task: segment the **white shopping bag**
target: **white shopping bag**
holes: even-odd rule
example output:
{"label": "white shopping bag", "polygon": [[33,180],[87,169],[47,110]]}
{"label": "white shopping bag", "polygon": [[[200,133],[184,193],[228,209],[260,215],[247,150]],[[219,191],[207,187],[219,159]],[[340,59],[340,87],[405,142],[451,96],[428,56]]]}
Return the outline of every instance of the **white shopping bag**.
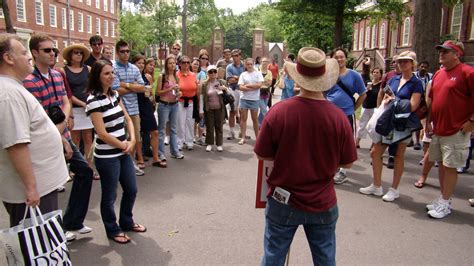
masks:
{"label": "white shopping bag", "polygon": [[[42,215],[39,208],[27,207],[25,211],[25,215],[21,224],[11,228],[0,230],[0,241],[6,253],[8,265],[72,265],[70,260],[66,237],[62,228],[62,211],[58,210]],[[28,212],[30,213],[30,218],[25,219]]]}
{"label": "white shopping bag", "polygon": [[377,121],[386,109],[387,109],[388,105],[386,106],[382,103],[380,106],[375,109],[373,114],[369,121],[368,122],[366,127],[367,131],[373,142],[376,142],[380,140],[380,136],[375,130],[375,126],[376,128]]}

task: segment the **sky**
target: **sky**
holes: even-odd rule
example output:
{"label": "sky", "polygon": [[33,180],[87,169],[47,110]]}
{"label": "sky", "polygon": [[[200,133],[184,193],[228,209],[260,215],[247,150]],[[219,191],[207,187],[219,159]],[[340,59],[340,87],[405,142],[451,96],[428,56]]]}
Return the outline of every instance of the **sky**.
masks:
{"label": "sky", "polygon": [[261,3],[268,3],[268,0],[215,0],[215,4],[217,8],[230,8],[232,9],[234,14],[237,15],[242,13],[253,7],[257,6]]}

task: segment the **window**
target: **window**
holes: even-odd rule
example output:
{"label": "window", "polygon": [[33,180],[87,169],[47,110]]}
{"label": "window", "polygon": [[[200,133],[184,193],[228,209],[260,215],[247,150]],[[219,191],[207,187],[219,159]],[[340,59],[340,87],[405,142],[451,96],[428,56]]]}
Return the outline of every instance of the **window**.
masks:
{"label": "window", "polygon": [[452,34],[454,38],[459,39],[460,37],[460,32],[462,16],[463,8],[463,4],[457,4],[453,9],[452,19],[451,24],[451,34]]}
{"label": "window", "polygon": [[114,9],[115,1],[113,0],[110,2],[110,12],[113,13],[114,13]]}
{"label": "window", "polygon": [[385,23],[382,23],[381,28],[380,26],[379,42],[379,46],[380,48],[384,48],[385,46]]}
{"label": "window", "polygon": [[98,9],[100,9],[100,0],[95,0],[97,10]]}
{"label": "window", "polygon": [[78,30],[79,32],[83,32],[84,28],[83,17],[83,13],[79,12],[78,11],[78,16],[77,20],[78,24]]}
{"label": "window", "polygon": [[68,44],[67,40],[64,40],[63,43],[63,49],[67,47],[68,45]]}
{"label": "window", "polygon": [[353,49],[354,51],[358,50],[357,43],[358,45],[358,30],[356,29],[354,30],[353,45]]}
{"label": "window", "polygon": [[374,25],[372,27],[372,34],[371,47],[374,48],[377,46],[376,43],[377,37],[376,39],[377,33],[377,27],[378,26]]}
{"label": "window", "polygon": [[92,17],[89,15],[87,15],[87,33],[92,33]]}
{"label": "window", "polygon": [[104,0],[103,3],[104,11],[108,11],[108,1],[110,0]]}
{"label": "window", "polygon": [[0,8],[0,17],[3,18],[4,18],[4,15],[3,10],[4,9]]}
{"label": "window", "polygon": [[43,7],[43,3],[42,0],[35,0],[35,10],[36,20],[36,24],[40,25],[44,25]]}
{"label": "window", "polygon": [[63,29],[67,29],[66,13],[66,8],[62,8],[62,27]]}
{"label": "window", "polygon": [[359,34],[359,50],[363,50],[364,46],[363,48],[364,33],[364,30],[365,29],[361,28]]}
{"label": "window", "polygon": [[108,20],[104,20],[104,36],[109,36],[108,27]]}
{"label": "window", "polygon": [[474,39],[474,17],[471,17],[471,27],[470,38],[471,40]]}
{"label": "window", "polygon": [[113,22],[111,22],[111,37],[115,37],[115,23]]}
{"label": "window", "polygon": [[53,40],[54,44],[54,47],[58,48],[58,41],[57,40]]}
{"label": "window", "polygon": [[49,5],[49,9],[50,25],[52,27],[57,27],[57,10],[56,6],[52,5]]}
{"label": "window", "polygon": [[100,29],[100,18],[96,18],[96,34],[99,35],[100,35],[101,30]]}
{"label": "window", "polygon": [[370,48],[370,27],[368,26],[366,27],[365,38],[365,48]]}
{"label": "window", "polygon": [[22,22],[26,22],[25,9],[25,0],[16,0],[17,19],[17,20]]}
{"label": "window", "polygon": [[87,2],[87,5],[91,6],[91,0],[87,0],[86,4]]}
{"label": "window", "polygon": [[74,29],[74,11],[72,10],[70,10],[69,17],[69,29],[73,31]]}
{"label": "window", "polygon": [[404,22],[403,29],[402,45],[404,46],[408,46],[409,45],[410,29],[410,18],[406,18]]}

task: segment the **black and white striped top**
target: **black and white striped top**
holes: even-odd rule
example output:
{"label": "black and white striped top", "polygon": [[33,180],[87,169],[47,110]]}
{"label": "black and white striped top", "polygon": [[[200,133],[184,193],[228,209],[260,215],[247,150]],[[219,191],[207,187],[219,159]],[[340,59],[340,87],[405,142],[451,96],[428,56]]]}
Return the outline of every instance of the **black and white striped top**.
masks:
{"label": "black and white striped top", "polygon": [[[107,132],[121,141],[126,141],[126,135],[124,125],[124,113],[119,103],[120,99],[116,91],[113,96],[108,96],[103,94],[99,95],[89,95],[87,99],[86,113],[89,117],[93,112],[98,112],[102,113],[104,125]],[[94,156],[98,158],[111,158],[120,156],[124,154],[121,149],[112,146],[106,143],[98,137],[97,132],[96,135]]]}

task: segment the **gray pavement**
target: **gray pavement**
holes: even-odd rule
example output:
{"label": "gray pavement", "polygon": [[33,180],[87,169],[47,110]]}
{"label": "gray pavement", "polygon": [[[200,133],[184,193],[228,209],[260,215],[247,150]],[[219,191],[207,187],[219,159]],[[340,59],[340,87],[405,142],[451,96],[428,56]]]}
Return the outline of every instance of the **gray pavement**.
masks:
{"label": "gray pavement", "polygon": [[[139,192],[134,211],[134,219],[148,227],[148,232],[143,234],[129,233],[133,243],[126,245],[116,244],[107,240],[100,217],[100,182],[94,181],[89,212],[85,223],[93,229],[93,233],[81,235],[69,245],[74,265],[258,265],[263,253],[264,209],[254,209],[256,182],[257,160],[252,150],[254,135],[249,132],[253,139],[241,146],[235,141],[224,140],[224,152],[205,152],[205,148],[197,145],[193,151],[185,151],[185,160],[168,159],[168,169],[147,166],[145,175],[138,178]],[[370,184],[372,175],[368,151],[369,141],[365,140],[358,152],[359,158],[349,173],[350,181],[336,187],[340,212],[340,217],[337,226],[337,264],[345,265],[474,265],[474,209],[468,205],[467,199],[474,197],[474,174],[461,174],[453,200],[454,211],[449,217],[439,220],[428,218],[424,206],[439,195],[439,187],[437,179],[437,168],[432,171],[426,186],[422,189],[414,188],[413,183],[421,172],[421,168],[418,164],[422,153],[408,147],[405,163],[405,170],[400,187],[401,197],[393,203],[382,202],[382,198],[362,195],[357,191],[360,187]],[[291,246],[290,265],[311,265],[312,261],[304,233],[300,227]],[[392,170],[383,169],[383,184],[385,191],[391,182]],[[0,228],[8,228],[7,215],[4,208],[0,208]],[[61,206],[65,206],[69,196],[70,182],[65,192],[60,195]],[[0,256],[0,265],[6,265],[5,256]]]}

